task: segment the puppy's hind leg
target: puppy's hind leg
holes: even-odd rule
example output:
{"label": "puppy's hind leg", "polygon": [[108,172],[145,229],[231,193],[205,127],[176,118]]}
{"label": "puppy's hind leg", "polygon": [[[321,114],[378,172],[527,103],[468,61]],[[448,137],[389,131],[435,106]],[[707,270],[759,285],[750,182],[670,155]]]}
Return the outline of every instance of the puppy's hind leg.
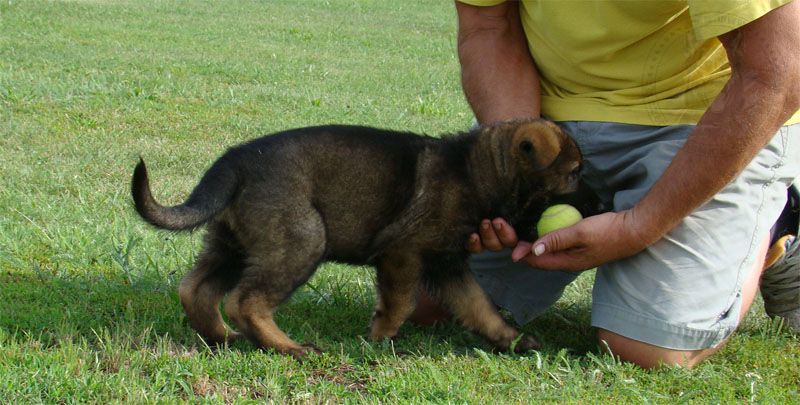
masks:
{"label": "puppy's hind leg", "polygon": [[275,323],[273,315],[278,306],[291,295],[293,291],[308,280],[322,259],[325,249],[325,233],[321,218],[314,210],[297,216],[277,215],[266,227],[269,233],[263,233],[260,240],[248,248],[247,265],[238,284],[226,298],[224,305],[226,313],[239,327],[244,334],[262,348],[271,348],[278,352],[288,354],[301,359],[307,352],[318,351],[313,345],[308,344],[302,345],[289,338]]}
{"label": "puppy's hind leg", "polygon": [[259,287],[253,286],[249,288],[236,288],[225,300],[225,310],[230,317],[234,318],[245,335],[261,348],[274,350],[279,353],[288,354],[298,359],[303,357],[310,352],[320,352],[317,348],[310,344],[299,344],[283,332],[274,321],[274,314],[283,294],[276,294],[276,290],[266,291]]}
{"label": "puppy's hind leg", "polygon": [[538,343],[533,337],[526,335],[520,337],[520,333],[504,321],[489,298],[479,285],[472,274],[467,270],[465,264],[465,270],[459,274],[453,273],[437,280],[434,286],[441,303],[445,305],[465,327],[480,334],[501,350],[509,350],[513,348],[515,352],[522,352],[540,347]]}
{"label": "puppy's hind leg", "polygon": [[180,299],[191,325],[204,339],[209,344],[221,344],[229,342],[238,338],[239,334],[231,330],[225,325],[219,310],[219,305],[226,292],[233,288],[241,274],[244,265],[241,247],[235,242],[235,238],[225,224],[212,224],[205,238],[205,246],[194,267],[181,281],[178,290]]}

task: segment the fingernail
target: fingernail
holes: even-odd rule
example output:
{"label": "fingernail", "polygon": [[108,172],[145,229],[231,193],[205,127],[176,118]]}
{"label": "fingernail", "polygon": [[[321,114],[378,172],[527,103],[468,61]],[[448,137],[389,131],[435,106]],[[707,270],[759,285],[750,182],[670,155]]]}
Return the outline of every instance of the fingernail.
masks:
{"label": "fingernail", "polygon": [[485,221],[481,223],[481,228],[485,230],[490,228],[489,227],[490,225],[488,221]]}
{"label": "fingernail", "polygon": [[536,244],[533,251],[534,255],[538,256],[542,255],[545,251],[545,245],[543,244]]}
{"label": "fingernail", "polygon": [[492,224],[495,230],[500,230],[502,228],[502,224],[498,222],[499,223],[494,223]]}

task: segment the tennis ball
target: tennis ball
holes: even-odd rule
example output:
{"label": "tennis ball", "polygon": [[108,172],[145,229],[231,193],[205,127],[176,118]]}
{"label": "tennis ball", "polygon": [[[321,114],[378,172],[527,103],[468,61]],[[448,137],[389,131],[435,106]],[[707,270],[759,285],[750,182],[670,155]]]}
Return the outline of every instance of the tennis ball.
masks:
{"label": "tennis ball", "polygon": [[582,216],[578,210],[572,206],[567,204],[556,204],[545,209],[541,216],[537,224],[537,230],[539,237],[556,230],[573,225],[581,220]]}

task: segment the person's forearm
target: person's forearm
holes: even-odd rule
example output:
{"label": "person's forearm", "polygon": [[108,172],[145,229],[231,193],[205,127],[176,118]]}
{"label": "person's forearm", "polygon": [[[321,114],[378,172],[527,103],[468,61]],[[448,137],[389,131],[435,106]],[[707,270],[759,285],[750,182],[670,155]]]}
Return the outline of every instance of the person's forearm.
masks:
{"label": "person's forearm", "polygon": [[748,91],[746,86],[737,86],[732,83],[712,106],[712,111],[706,114],[657,183],[633,210],[634,218],[647,218],[636,231],[640,238],[648,244],[660,238],[691,212],[707,201],[738,175],[775,133],[788,116],[777,113],[769,103],[779,102],[780,98],[768,90],[754,86]]}
{"label": "person's forearm", "polygon": [[799,36],[795,27],[788,29],[793,38],[788,39],[789,46],[769,48],[773,46],[769,41],[747,32],[734,33],[723,39],[731,61],[733,71],[731,79],[703,116],[683,147],[660,178],[644,198],[631,211],[634,235],[647,245],[660,238],[686,216],[711,198],[741,172],[798,108],[800,73],[796,42]]}
{"label": "person's forearm", "polygon": [[479,123],[484,124],[518,118],[538,117],[540,113],[540,88],[538,75],[533,61],[530,55],[519,18],[519,11],[517,3],[506,3],[500,6],[485,8],[475,8],[457,3],[459,16],[458,53],[461,65],[462,86],[466,97]]}

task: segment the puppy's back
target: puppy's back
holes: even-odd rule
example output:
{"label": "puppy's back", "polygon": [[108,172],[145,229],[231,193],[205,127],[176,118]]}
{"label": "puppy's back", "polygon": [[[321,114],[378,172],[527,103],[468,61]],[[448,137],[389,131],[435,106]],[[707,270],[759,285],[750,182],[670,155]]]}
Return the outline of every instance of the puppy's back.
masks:
{"label": "puppy's back", "polygon": [[[360,263],[372,254],[369,249],[376,234],[395,220],[413,197],[419,157],[425,149],[439,142],[436,138],[359,126],[324,126],[296,129],[260,138],[235,148],[227,153],[237,161],[241,171],[248,174],[242,177],[243,198],[248,205],[258,202],[268,207],[278,203],[279,209],[310,204],[321,214],[324,223],[330,259]],[[258,218],[258,213],[239,212],[237,216],[247,218]]]}

